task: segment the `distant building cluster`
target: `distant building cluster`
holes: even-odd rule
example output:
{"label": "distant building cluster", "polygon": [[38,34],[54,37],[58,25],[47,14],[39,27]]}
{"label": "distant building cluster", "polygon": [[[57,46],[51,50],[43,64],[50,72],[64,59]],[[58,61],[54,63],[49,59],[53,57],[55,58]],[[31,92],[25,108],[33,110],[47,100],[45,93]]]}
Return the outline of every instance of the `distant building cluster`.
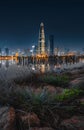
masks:
{"label": "distant building cluster", "polygon": [[[0,48],[0,56],[7,56],[11,55],[15,56],[16,55],[21,56],[25,56],[38,55],[42,56],[43,55],[53,56],[54,55],[60,56],[61,55],[80,55],[80,52],[78,51],[69,51],[71,50],[66,48],[64,49],[60,49],[62,48],[56,47],[54,45],[54,35],[50,35],[48,38],[48,41],[46,42],[45,34],[44,29],[44,24],[42,23],[40,24],[39,35],[38,42],[37,44],[32,46],[32,49],[17,49],[15,50],[7,48],[9,47],[2,48],[4,49]],[[84,48],[83,51],[81,52],[84,52]]]}
{"label": "distant building cluster", "polygon": [[9,48],[3,48],[5,49],[0,48],[0,57],[1,55],[5,56],[9,56],[10,54]]}

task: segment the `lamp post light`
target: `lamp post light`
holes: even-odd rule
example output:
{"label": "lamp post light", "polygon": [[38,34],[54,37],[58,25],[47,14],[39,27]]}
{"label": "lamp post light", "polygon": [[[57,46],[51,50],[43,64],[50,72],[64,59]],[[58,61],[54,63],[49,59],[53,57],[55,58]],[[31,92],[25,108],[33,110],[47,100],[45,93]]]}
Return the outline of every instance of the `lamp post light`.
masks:
{"label": "lamp post light", "polygon": [[32,53],[33,56],[33,50],[31,48],[30,52]]}
{"label": "lamp post light", "polygon": [[33,65],[34,63],[34,50],[35,46],[33,44],[32,48],[32,52],[33,60]]}
{"label": "lamp post light", "polygon": [[32,53],[34,56],[34,50],[35,46],[33,44],[32,48],[33,52]]}

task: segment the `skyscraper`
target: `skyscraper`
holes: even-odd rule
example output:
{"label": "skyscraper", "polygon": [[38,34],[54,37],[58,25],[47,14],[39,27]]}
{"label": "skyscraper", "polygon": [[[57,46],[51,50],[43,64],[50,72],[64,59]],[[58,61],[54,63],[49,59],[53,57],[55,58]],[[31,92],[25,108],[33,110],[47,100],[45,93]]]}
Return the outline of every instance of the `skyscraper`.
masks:
{"label": "skyscraper", "polygon": [[9,54],[9,49],[7,48],[5,48],[5,55],[8,56]]}
{"label": "skyscraper", "polygon": [[2,54],[2,49],[0,47],[0,57]]}
{"label": "skyscraper", "polygon": [[48,53],[49,55],[53,55],[54,53],[54,36],[52,35],[49,36],[48,47]]}
{"label": "skyscraper", "polygon": [[34,53],[35,54],[37,54],[38,48],[37,44],[36,46],[35,44]]}
{"label": "skyscraper", "polygon": [[39,37],[38,46],[38,54],[43,54],[41,55],[45,54],[45,39],[44,28],[44,24],[42,22],[40,25]]}

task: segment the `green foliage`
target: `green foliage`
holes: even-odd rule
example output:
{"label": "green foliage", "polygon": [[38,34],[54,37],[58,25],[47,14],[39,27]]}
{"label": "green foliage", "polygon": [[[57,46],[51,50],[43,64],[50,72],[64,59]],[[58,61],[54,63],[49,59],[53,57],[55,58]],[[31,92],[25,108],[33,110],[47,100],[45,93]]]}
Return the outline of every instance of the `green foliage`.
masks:
{"label": "green foliage", "polygon": [[75,98],[84,92],[82,90],[78,89],[74,88],[76,89],[65,89],[62,94],[56,96],[55,99],[58,101],[62,101],[70,99],[74,99]]}
{"label": "green foliage", "polygon": [[35,111],[33,110],[38,111],[39,111],[41,108],[42,110],[45,105],[46,109],[52,107],[53,105],[53,107],[57,105],[57,102],[61,102],[63,101],[70,100],[74,99],[80,95],[83,94],[83,91],[79,89],[64,89],[63,93],[59,95],[57,94],[53,94],[53,96],[52,96],[48,93],[46,89],[43,89],[43,91],[39,93],[36,94],[36,93],[30,90],[24,91],[16,93],[13,94],[15,95],[10,95],[13,97],[11,103],[12,101],[12,104],[14,107],[23,108],[27,110],[28,110],[32,109],[30,110]]}
{"label": "green foliage", "polygon": [[28,110],[32,109],[30,110],[37,109],[38,109],[45,104],[46,104],[50,103],[51,99],[50,96],[46,90],[47,89],[42,89],[44,90],[40,93],[36,94],[32,91],[30,90],[25,91],[27,90],[20,91],[22,92],[13,93],[11,96],[13,97],[12,100],[13,101],[10,100],[12,104],[13,106],[19,108],[23,108],[27,110],[30,109]]}
{"label": "green foliage", "polygon": [[50,75],[45,76],[43,78],[43,82],[53,85],[57,86],[55,85],[62,86],[63,86],[63,87],[67,85],[68,85],[69,81],[69,77],[65,75],[60,75],[56,76]]}

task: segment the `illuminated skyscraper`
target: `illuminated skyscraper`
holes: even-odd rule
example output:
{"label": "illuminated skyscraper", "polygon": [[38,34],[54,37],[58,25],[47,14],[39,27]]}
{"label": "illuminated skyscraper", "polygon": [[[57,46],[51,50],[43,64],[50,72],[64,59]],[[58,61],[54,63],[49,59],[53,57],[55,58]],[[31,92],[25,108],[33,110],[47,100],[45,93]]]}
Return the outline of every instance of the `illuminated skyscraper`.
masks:
{"label": "illuminated skyscraper", "polygon": [[48,47],[48,53],[49,55],[53,55],[54,53],[54,36],[52,35],[49,36]]}
{"label": "illuminated skyscraper", "polygon": [[2,49],[0,47],[0,57],[2,54]]}
{"label": "illuminated skyscraper", "polygon": [[5,48],[5,55],[8,56],[9,54],[9,49],[7,48]]}
{"label": "illuminated skyscraper", "polygon": [[45,39],[44,28],[44,24],[42,22],[40,25],[39,37],[38,46],[38,54],[45,54]]}

